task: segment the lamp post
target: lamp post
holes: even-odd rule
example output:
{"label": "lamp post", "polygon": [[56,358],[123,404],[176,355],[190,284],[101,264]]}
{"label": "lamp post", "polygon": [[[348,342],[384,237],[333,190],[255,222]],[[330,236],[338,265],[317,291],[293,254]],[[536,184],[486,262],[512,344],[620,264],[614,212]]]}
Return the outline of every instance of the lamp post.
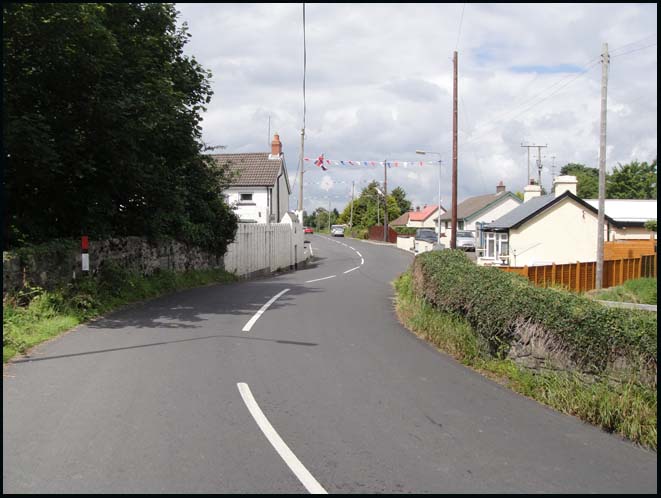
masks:
{"label": "lamp post", "polygon": [[441,162],[442,164],[441,154],[437,152],[418,150],[416,150],[416,154],[424,155],[429,154],[434,154],[439,156],[438,163],[439,163],[438,188],[438,232],[437,230],[438,238],[438,242],[440,245],[441,228],[440,223],[441,223],[440,219],[441,213]]}

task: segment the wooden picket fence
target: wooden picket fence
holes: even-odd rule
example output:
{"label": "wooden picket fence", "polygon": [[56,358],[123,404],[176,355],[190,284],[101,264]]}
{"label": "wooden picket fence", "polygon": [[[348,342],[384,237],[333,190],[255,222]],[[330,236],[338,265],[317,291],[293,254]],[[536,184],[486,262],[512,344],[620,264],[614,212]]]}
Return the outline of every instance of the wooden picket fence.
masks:
{"label": "wooden picket fence", "polygon": [[[506,272],[516,273],[527,278],[536,285],[545,287],[555,285],[563,286],[574,291],[583,292],[594,289],[596,280],[596,262],[577,263],[568,264],[515,267],[502,266],[498,268]],[[602,288],[606,288],[619,285],[628,280],[644,277],[657,278],[657,255],[653,254],[632,258],[623,258],[604,261],[603,282]]]}

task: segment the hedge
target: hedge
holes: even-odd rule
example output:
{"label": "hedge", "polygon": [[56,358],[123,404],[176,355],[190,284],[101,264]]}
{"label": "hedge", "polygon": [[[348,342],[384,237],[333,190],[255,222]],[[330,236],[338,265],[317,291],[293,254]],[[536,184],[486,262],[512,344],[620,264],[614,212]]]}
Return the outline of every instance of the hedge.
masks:
{"label": "hedge", "polygon": [[506,353],[522,327],[534,326],[557,344],[581,370],[592,373],[602,373],[622,360],[656,382],[657,354],[657,313],[607,307],[581,295],[561,289],[537,287],[521,276],[490,267],[480,267],[471,262],[461,250],[431,251],[417,256],[413,264],[413,284],[416,293],[441,310],[464,316],[479,335],[486,339],[493,352],[501,355]]}

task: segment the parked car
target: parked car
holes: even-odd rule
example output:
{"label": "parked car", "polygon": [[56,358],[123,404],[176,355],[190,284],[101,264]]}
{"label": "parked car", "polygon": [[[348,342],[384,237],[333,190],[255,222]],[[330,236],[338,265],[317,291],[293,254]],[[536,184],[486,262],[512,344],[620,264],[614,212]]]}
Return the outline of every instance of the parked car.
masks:
{"label": "parked car", "polygon": [[312,227],[304,227],[304,233],[307,234],[313,234],[314,232]]}
{"label": "parked car", "polygon": [[331,235],[335,237],[336,236],[344,237],[344,226],[342,225],[332,225],[331,228]]}
{"label": "parked car", "polygon": [[434,229],[424,228],[420,228],[416,230],[415,239],[418,240],[433,243],[438,243],[438,235]]}
{"label": "parked car", "polygon": [[458,229],[456,239],[456,248],[467,251],[475,251],[475,239],[473,233],[469,231],[459,231]]}

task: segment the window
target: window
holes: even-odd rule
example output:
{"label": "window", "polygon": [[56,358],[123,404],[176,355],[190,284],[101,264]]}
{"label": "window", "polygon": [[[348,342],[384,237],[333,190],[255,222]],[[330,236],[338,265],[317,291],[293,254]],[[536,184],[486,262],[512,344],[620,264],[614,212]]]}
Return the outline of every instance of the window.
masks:
{"label": "window", "polygon": [[464,220],[460,220],[459,222],[458,220],[458,230],[463,230],[464,228]]}
{"label": "window", "polygon": [[253,199],[253,194],[251,193],[241,193],[240,196],[240,201],[245,202],[251,202]]}
{"label": "window", "polygon": [[502,256],[509,255],[509,249],[508,234],[505,233],[485,232],[486,240],[486,257],[498,259]]}

